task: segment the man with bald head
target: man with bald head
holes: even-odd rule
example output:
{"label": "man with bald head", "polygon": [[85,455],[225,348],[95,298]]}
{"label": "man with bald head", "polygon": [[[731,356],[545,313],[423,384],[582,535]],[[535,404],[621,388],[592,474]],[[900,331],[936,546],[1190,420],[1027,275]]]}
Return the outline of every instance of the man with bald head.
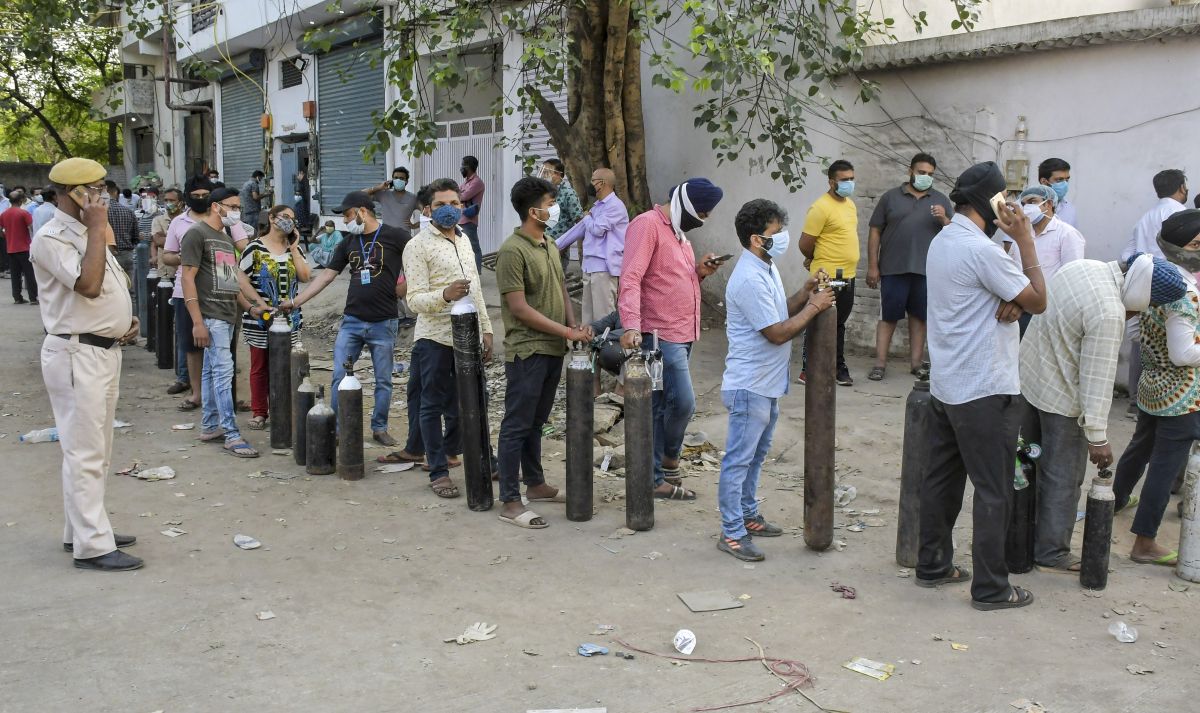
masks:
{"label": "man with bald head", "polygon": [[626,229],[629,222],[627,207],[615,193],[615,174],[609,168],[597,168],[590,177],[597,199],[581,221],[555,242],[561,253],[581,238],[584,242],[582,267],[584,288],[582,302],[582,323],[590,323],[611,313],[616,309],[618,286],[623,261]]}

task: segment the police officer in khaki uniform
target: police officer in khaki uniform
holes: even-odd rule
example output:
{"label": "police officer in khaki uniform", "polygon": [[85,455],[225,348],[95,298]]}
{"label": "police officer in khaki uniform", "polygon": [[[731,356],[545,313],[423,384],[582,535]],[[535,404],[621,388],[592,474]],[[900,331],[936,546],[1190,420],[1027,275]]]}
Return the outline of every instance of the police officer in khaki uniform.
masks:
{"label": "police officer in khaki uniform", "polygon": [[117,549],[133,545],[137,538],[113,534],[104,501],[106,478],[111,459],[114,414],[118,396],[122,353],[119,347],[134,342],[140,328],[133,314],[129,290],[131,280],[108,247],[113,235],[108,227],[103,165],[89,159],[71,158],[54,165],[48,176],[61,197],[55,214],[35,235],[30,255],[39,288],[42,318],[46,334],[41,353],[41,365],[63,452],[62,473],[66,520],[63,549],[73,552],[75,568],[120,572],[141,568],[144,562]]}

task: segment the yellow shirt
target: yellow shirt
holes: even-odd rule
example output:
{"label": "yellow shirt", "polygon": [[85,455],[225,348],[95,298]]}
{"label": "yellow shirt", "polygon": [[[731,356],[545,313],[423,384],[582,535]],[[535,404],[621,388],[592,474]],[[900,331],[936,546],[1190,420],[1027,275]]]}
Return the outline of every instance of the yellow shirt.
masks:
{"label": "yellow shirt", "polygon": [[857,231],[857,209],[852,199],[837,200],[826,192],[812,204],[804,222],[803,232],[816,238],[813,260],[809,271],[814,273],[823,267],[830,277],[836,277],[836,269],[842,269],[844,278],[854,278],[860,255],[860,249]]}
{"label": "yellow shirt", "polygon": [[475,267],[474,254],[466,236],[460,231],[452,241],[428,224],[408,242],[403,255],[403,264],[408,286],[406,299],[410,309],[417,313],[417,321],[412,340],[429,339],[445,346],[453,346],[451,319],[452,303],[447,303],[442,296],[443,290],[456,280],[470,279],[469,294],[477,310],[481,334],[489,334],[493,332],[478,274]]}

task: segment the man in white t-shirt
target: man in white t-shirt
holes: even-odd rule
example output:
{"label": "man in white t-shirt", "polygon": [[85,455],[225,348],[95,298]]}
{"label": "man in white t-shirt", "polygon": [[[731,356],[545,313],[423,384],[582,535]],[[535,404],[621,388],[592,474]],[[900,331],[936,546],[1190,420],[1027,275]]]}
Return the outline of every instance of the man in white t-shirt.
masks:
{"label": "man in white t-shirt", "polygon": [[[1012,483],[1020,414],[1019,339],[1016,320],[1022,310],[1036,314],[1046,309],[1046,288],[1037,259],[1029,220],[1015,204],[1002,204],[999,216],[992,205],[1003,198],[1005,178],[994,161],[969,167],[959,178],[949,196],[954,205],[954,217],[933,241],[927,257],[928,340],[931,363],[931,416],[928,464],[921,494],[920,545],[916,584],[926,587],[971,581],[972,607],[981,610],[1012,608],[1032,603],[1032,593],[1009,585],[1004,550],[1013,490]],[[959,513],[968,476],[974,487],[972,557],[976,575],[954,564],[952,530]],[[991,239],[998,227],[1015,240],[1024,271]]]}

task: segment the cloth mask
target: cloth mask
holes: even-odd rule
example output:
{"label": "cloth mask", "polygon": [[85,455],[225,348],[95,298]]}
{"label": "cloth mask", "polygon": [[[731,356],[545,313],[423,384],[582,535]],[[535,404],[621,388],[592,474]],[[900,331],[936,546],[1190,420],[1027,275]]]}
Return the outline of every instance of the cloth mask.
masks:
{"label": "cloth mask", "polygon": [[1191,273],[1200,272],[1200,251],[1188,250],[1165,241],[1160,234],[1156,237],[1156,241],[1165,258],[1170,262],[1183,268],[1187,271]]}
{"label": "cloth mask", "polygon": [[911,182],[914,189],[918,191],[925,191],[932,187],[933,183],[933,179],[932,176],[926,175],[915,175]]}
{"label": "cloth mask", "polygon": [[144,213],[151,214],[157,212],[157,203],[156,199],[150,198],[144,198],[142,201],[142,209]]}
{"label": "cloth mask", "polygon": [[684,234],[689,231],[700,227],[704,224],[704,220],[698,217],[692,204],[687,194],[687,182],[677,186],[671,197],[670,206],[672,226],[676,234],[677,239],[684,240]]}
{"label": "cloth mask", "polygon": [[1042,221],[1046,216],[1039,204],[1022,204],[1022,210],[1032,225],[1036,225]]}
{"label": "cloth mask", "polygon": [[846,198],[853,196],[855,187],[855,181],[851,180],[837,181],[836,192],[839,196]]}
{"label": "cloth mask", "polygon": [[407,182],[403,179],[392,179],[392,185],[393,189],[397,191],[403,191],[407,184]]}
{"label": "cloth mask", "polygon": [[452,205],[443,205],[432,212],[431,221],[438,228],[446,229],[451,228],[459,222],[462,216],[462,209]]}
{"label": "cloth mask", "polygon": [[276,228],[286,236],[291,234],[296,229],[296,224],[294,220],[289,218],[284,217],[276,219],[274,223]]}
{"label": "cloth mask", "polygon": [[189,195],[186,201],[189,209],[196,213],[200,214],[207,213],[210,209],[212,205],[212,201],[210,196],[196,197]]}
{"label": "cloth mask", "polygon": [[547,219],[543,221],[537,219],[544,224],[546,228],[553,229],[557,224],[559,220],[561,212],[560,206],[556,203],[545,209],[548,213]]}
{"label": "cloth mask", "polygon": [[334,226],[327,226],[323,229],[325,233],[331,235],[335,230]]}
{"label": "cloth mask", "polygon": [[1063,200],[1067,194],[1069,187],[1069,180],[1065,180],[1049,184],[1057,196],[1059,201]]}
{"label": "cloth mask", "polygon": [[225,227],[231,227],[237,224],[240,220],[241,215],[240,210],[228,210],[226,215],[222,216],[221,221]]}

